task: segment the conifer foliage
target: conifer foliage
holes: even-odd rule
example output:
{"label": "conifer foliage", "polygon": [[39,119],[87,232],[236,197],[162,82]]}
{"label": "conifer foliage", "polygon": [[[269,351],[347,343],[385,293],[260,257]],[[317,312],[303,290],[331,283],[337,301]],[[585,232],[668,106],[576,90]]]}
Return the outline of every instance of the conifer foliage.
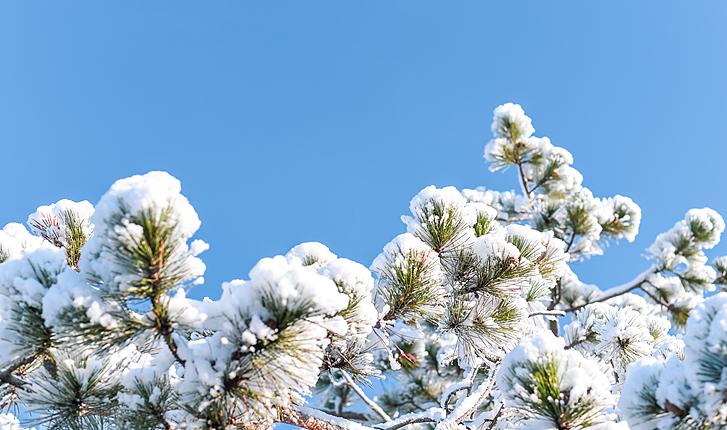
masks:
{"label": "conifer foliage", "polygon": [[394,430],[402,428],[579,430],[652,429],[718,429],[727,427],[727,293],[716,292],[727,282],[727,257],[715,258],[710,265],[706,252],[717,244],[726,225],[720,215],[709,208],[691,209],[648,248],[644,271],[625,284],[603,288],[582,282],[571,269],[580,261],[603,254],[608,242],[635,240],[641,220],[640,208],[627,196],[595,198],[574,166],[571,153],[536,135],[532,122],[520,106],[509,103],[496,108],[484,156],[492,171],[514,171],[520,192],[428,186],[412,198],[402,233],[392,239],[369,266],[336,256],[321,243],[302,243],[283,255],[260,259],[245,278],[223,283],[218,299],[191,300],[186,293],[205,282],[202,254],[209,246],[195,237],[201,222],[177,179],[161,171],[118,180],[96,204],[63,200],[38,208],[24,224],[10,223],[0,230],[0,408],[0,428],[105,429],[263,429],[281,422],[313,430]]}

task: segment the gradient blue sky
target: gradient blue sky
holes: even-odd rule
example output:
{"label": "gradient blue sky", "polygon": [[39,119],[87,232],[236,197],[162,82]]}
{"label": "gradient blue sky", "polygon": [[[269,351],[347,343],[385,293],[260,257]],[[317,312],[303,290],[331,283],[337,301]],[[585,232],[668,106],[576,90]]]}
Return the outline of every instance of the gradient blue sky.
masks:
{"label": "gradient blue sky", "polygon": [[399,220],[414,193],[428,184],[505,189],[516,188],[514,173],[490,174],[480,156],[487,139],[492,108],[506,101],[521,103],[533,118],[537,131],[570,150],[594,195],[624,194],[633,197],[643,208],[642,232],[636,242],[612,245],[608,253],[576,267],[583,279],[606,286],[628,280],[648,264],[640,257],[657,233],[670,227],[690,207],[710,206],[726,214],[727,145],[727,4],[718,1],[506,2],[386,1],[348,2],[136,1],[0,2],[0,224],[22,220],[39,205],[63,198],[96,200],[118,178],[155,169],[167,170],[178,177],[204,223],[198,237],[209,241],[207,284],[193,294],[217,297],[220,281],[244,276],[259,258],[282,253],[301,241],[322,241],[338,254],[368,264],[390,238],[404,229]]}

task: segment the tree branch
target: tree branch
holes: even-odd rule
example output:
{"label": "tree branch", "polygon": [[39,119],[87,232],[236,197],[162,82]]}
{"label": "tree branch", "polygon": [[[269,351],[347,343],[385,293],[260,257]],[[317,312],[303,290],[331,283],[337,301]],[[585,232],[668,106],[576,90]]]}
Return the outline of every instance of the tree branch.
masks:
{"label": "tree branch", "polygon": [[440,399],[440,406],[446,410],[447,406],[454,395],[460,391],[465,390],[469,390],[473,384],[475,376],[479,370],[478,365],[467,370],[464,376],[463,380],[450,384],[445,390],[442,395]]}
{"label": "tree branch", "polygon": [[652,266],[632,280],[628,282],[608,289],[600,292],[596,298],[591,300],[586,303],[565,309],[565,312],[574,312],[590,304],[602,302],[629,292],[638,288],[646,282],[649,276],[658,272],[658,268],[656,266]]}
{"label": "tree branch", "polygon": [[160,303],[160,297],[161,293],[155,291],[151,298],[152,308],[152,312],[155,318],[155,327],[159,335],[164,341],[175,360],[183,366],[185,365],[185,360],[181,358],[178,351],[178,347],[173,337],[173,328],[172,323],[167,316],[165,310],[166,304]]}
{"label": "tree branch", "polygon": [[460,400],[452,412],[447,415],[446,418],[438,423],[435,429],[449,428],[451,425],[459,423],[468,416],[472,414],[481,403],[484,398],[489,395],[495,383],[495,374],[499,365],[495,365],[492,369],[490,379],[481,383],[470,395]]}
{"label": "tree branch", "polygon": [[530,190],[529,189],[528,181],[525,175],[523,167],[523,164],[521,160],[518,160],[517,164],[522,190],[525,195],[530,199],[532,200],[532,195]]}
{"label": "tree branch", "polygon": [[278,422],[288,424],[310,430],[375,430],[372,428],[343,418],[330,415],[322,411],[300,405],[297,409],[284,411],[279,417]]}
{"label": "tree branch", "polygon": [[565,249],[565,252],[568,253],[573,245],[576,237],[576,233],[574,231],[570,236]]}
{"label": "tree branch", "polygon": [[529,314],[528,318],[529,317],[542,316],[565,316],[566,312],[562,310],[543,310],[545,311],[540,311]]}
{"label": "tree branch", "polygon": [[568,350],[574,347],[587,341],[588,339],[585,337],[580,337],[564,347],[564,349]]}
{"label": "tree branch", "polygon": [[494,429],[502,413],[504,408],[501,404],[500,407],[490,423],[487,428],[487,430],[489,430]]}
{"label": "tree branch", "polygon": [[375,428],[382,430],[396,430],[411,424],[437,422],[445,416],[445,411],[441,408],[431,408],[421,412],[415,412],[403,415],[391,421],[376,425]]}
{"label": "tree branch", "polygon": [[357,385],[344,369],[339,369],[340,372],[347,385],[354,391],[369,408],[378,415],[385,421],[390,421],[391,417],[377,404],[367,396],[363,390]]}
{"label": "tree branch", "polygon": [[39,356],[35,353],[33,353],[21,358],[16,360],[10,364],[7,368],[0,372],[0,383],[5,383],[19,388],[26,383],[12,374],[22,367],[31,364]]}

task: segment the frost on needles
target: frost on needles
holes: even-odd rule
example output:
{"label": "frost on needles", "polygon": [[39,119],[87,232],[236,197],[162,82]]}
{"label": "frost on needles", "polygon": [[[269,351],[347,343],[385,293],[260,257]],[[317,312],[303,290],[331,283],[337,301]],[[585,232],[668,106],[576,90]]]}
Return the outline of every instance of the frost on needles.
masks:
{"label": "frost on needles", "polygon": [[711,208],[691,209],[649,247],[643,272],[620,286],[599,286],[581,281],[571,269],[580,261],[603,254],[608,242],[635,240],[641,219],[640,209],[628,196],[594,197],[573,165],[573,155],[539,136],[521,106],[509,103],[496,108],[484,156],[492,171],[507,170],[514,173],[519,191],[425,187],[411,201],[401,234],[393,238],[369,267],[336,255],[321,243],[302,243],[283,255],[260,259],[245,278],[223,283],[218,300],[189,298],[188,291],[205,282],[202,254],[209,246],[195,236],[201,222],[176,179],[160,171],[118,180],[96,204],[66,200],[39,207],[24,224],[10,223],[0,230],[0,407],[0,429],[40,428],[75,429],[263,429],[282,422],[313,430],[395,430],[400,428],[573,430],[580,429],[718,429],[727,427],[727,293],[715,292],[727,282],[727,256],[708,260],[705,252],[717,244],[726,224]]}

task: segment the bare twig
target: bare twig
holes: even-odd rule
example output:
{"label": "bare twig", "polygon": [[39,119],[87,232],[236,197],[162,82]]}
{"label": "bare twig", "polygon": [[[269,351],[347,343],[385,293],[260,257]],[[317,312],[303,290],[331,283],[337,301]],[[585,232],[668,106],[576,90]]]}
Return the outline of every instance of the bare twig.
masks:
{"label": "bare twig", "polygon": [[355,392],[370,409],[378,415],[385,421],[390,421],[391,417],[377,404],[366,395],[364,391],[360,388],[345,370],[339,369],[342,376],[347,385]]}
{"label": "bare twig", "polygon": [[501,404],[500,407],[488,426],[487,429],[488,430],[494,429],[499,419],[502,414],[504,408]]}
{"label": "bare twig", "polygon": [[391,421],[376,425],[375,428],[382,430],[396,430],[411,424],[420,423],[427,423],[436,422],[443,417],[444,417],[445,413],[444,409],[438,408],[433,408],[423,411],[406,414]]}
{"label": "bare twig", "polygon": [[574,231],[570,236],[569,241],[568,239],[567,245],[565,249],[565,252],[568,253],[573,245],[576,237],[576,233]]}
{"label": "bare twig", "polygon": [[525,195],[530,199],[532,200],[532,195],[530,189],[529,190],[528,180],[525,175],[523,167],[523,164],[521,160],[518,160],[517,164],[522,190]]}
{"label": "bare twig", "polygon": [[586,337],[582,337],[575,340],[569,344],[564,347],[565,350],[570,349],[574,347],[587,341],[588,340]]}
{"label": "bare twig", "polygon": [[542,316],[565,316],[566,312],[562,310],[543,310],[545,311],[540,311],[529,314],[529,317]]}

